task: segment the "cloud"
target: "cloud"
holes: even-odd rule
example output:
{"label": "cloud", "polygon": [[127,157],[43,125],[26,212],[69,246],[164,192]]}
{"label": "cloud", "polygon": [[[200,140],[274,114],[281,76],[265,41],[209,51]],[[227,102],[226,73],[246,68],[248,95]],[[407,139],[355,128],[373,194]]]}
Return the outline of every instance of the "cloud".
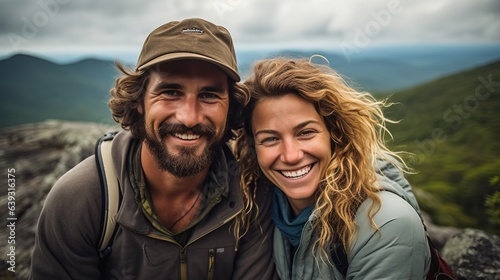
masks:
{"label": "cloud", "polygon": [[345,44],[355,44],[363,34],[371,44],[418,43],[500,43],[500,2],[496,0],[441,0],[437,2],[433,0],[374,0],[370,1],[360,0],[343,1],[315,0],[308,1],[298,0],[281,1],[277,0],[193,0],[140,1],[128,0],[118,1],[34,0],[5,0],[0,2],[0,52],[61,50],[138,49],[149,32],[163,23],[188,17],[202,17],[228,28],[233,36],[237,47],[277,45],[293,47],[310,46],[318,47]]}
{"label": "cloud", "polygon": [[435,2],[429,0],[409,3],[403,6],[403,11],[395,17],[393,21],[387,28],[389,39],[396,38],[402,41],[432,43],[471,43],[500,42],[500,10],[499,12],[500,2],[487,0],[473,1],[456,1],[446,0]]}

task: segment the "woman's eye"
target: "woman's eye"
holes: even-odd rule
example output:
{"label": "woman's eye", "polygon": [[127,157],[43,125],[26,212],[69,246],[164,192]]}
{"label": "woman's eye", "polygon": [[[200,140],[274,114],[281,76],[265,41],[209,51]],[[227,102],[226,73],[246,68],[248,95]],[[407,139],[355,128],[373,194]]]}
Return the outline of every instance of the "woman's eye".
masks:
{"label": "woman's eye", "polygon": [[304,130],[300,132],[299,135],[300,136],[310,136],[316,133],[316,131],[314,130]]}
{"label": "woman's eye", "polygon": [[272,143],[279,140],[278,139],[277,137],[265,137],[267,138],[262,138],[264,139],[260,140],[260,144],[268,144]]}

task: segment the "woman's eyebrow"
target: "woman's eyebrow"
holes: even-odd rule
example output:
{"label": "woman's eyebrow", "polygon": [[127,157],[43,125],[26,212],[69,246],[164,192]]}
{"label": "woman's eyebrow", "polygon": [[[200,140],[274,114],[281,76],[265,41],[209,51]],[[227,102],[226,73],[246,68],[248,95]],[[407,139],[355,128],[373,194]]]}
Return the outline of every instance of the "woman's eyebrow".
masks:
{"label": "woman's eyebrow", "polygon": [[266,129],[262,130],[260,130],[256,132],[255,131],[255,136],[258,136],[260,134],[278,134],[278,132],[274,130]]}
{"label": "woman's eyebrow", "polygon": [[[308,120],[293,127],[293,129],[294,131],[299,130],[304,127],[312,123],[315,124],[319,122],[315,120]],[[269,129],[264,129],[256,132],[255,131],[255,136],[259,135],[260,134],[279,134],[279,132],[275,130]]]}
{"label": "woman's eyebrow", "polygon": [[297,125],[293,127],[293,130],[298,130],[312,123],[315,124],[316,124],[319,122],[315,120],[308,120],[310,121],[306,121]]}

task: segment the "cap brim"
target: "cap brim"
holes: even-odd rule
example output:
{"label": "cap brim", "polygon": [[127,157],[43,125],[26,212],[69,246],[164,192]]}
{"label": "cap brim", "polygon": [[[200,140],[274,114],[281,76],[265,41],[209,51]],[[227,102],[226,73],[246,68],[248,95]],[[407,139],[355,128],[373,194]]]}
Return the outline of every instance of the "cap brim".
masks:
{"label": "cap brim", "polygon": [[143,70],[151,66],[161,62],[173,61],[177,60],[186,59],[195,59],[205,61],[214,64],[220,68],[232,79],[237,82],[240,81],[240,77],[238,73],[234,71],[229,67],[225,65],[218,62],[218,61],[206,56],[200,55],[195,53],[179,52],[177,53],[165,54],[154,59],[138,67],[137,70]]}

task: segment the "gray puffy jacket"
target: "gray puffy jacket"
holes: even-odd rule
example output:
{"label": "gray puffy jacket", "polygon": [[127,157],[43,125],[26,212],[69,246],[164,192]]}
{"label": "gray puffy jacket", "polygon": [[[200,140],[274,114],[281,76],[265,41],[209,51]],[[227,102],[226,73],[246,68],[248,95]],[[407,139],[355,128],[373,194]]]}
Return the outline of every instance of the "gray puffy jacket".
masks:
{"label": "gray puffy jacket", "polygon": [[293,256],[288,242],[276,227],[274,235],[274,249],[276,268],[281,279],[376,279],[425,279],[430,263],[430,253],[424,228],[419,215],[420,211],[418,204],[409,184],[401,172],[390,163],[383,161],[378,161],[378,181],[384,190],[378,193],[382,201],[381,208],[373,218],[380,231],[376,231],[371,225],[367,215],[372,202],[369,198],[361,204],[356,214],[356,221],[359,227],[347,257],[349,265],[346,277],[333,265],[326,265],[312,255],[312,245],[315,237],[310,222],[316,218],[314,211],[303,229],[300,244]]}

